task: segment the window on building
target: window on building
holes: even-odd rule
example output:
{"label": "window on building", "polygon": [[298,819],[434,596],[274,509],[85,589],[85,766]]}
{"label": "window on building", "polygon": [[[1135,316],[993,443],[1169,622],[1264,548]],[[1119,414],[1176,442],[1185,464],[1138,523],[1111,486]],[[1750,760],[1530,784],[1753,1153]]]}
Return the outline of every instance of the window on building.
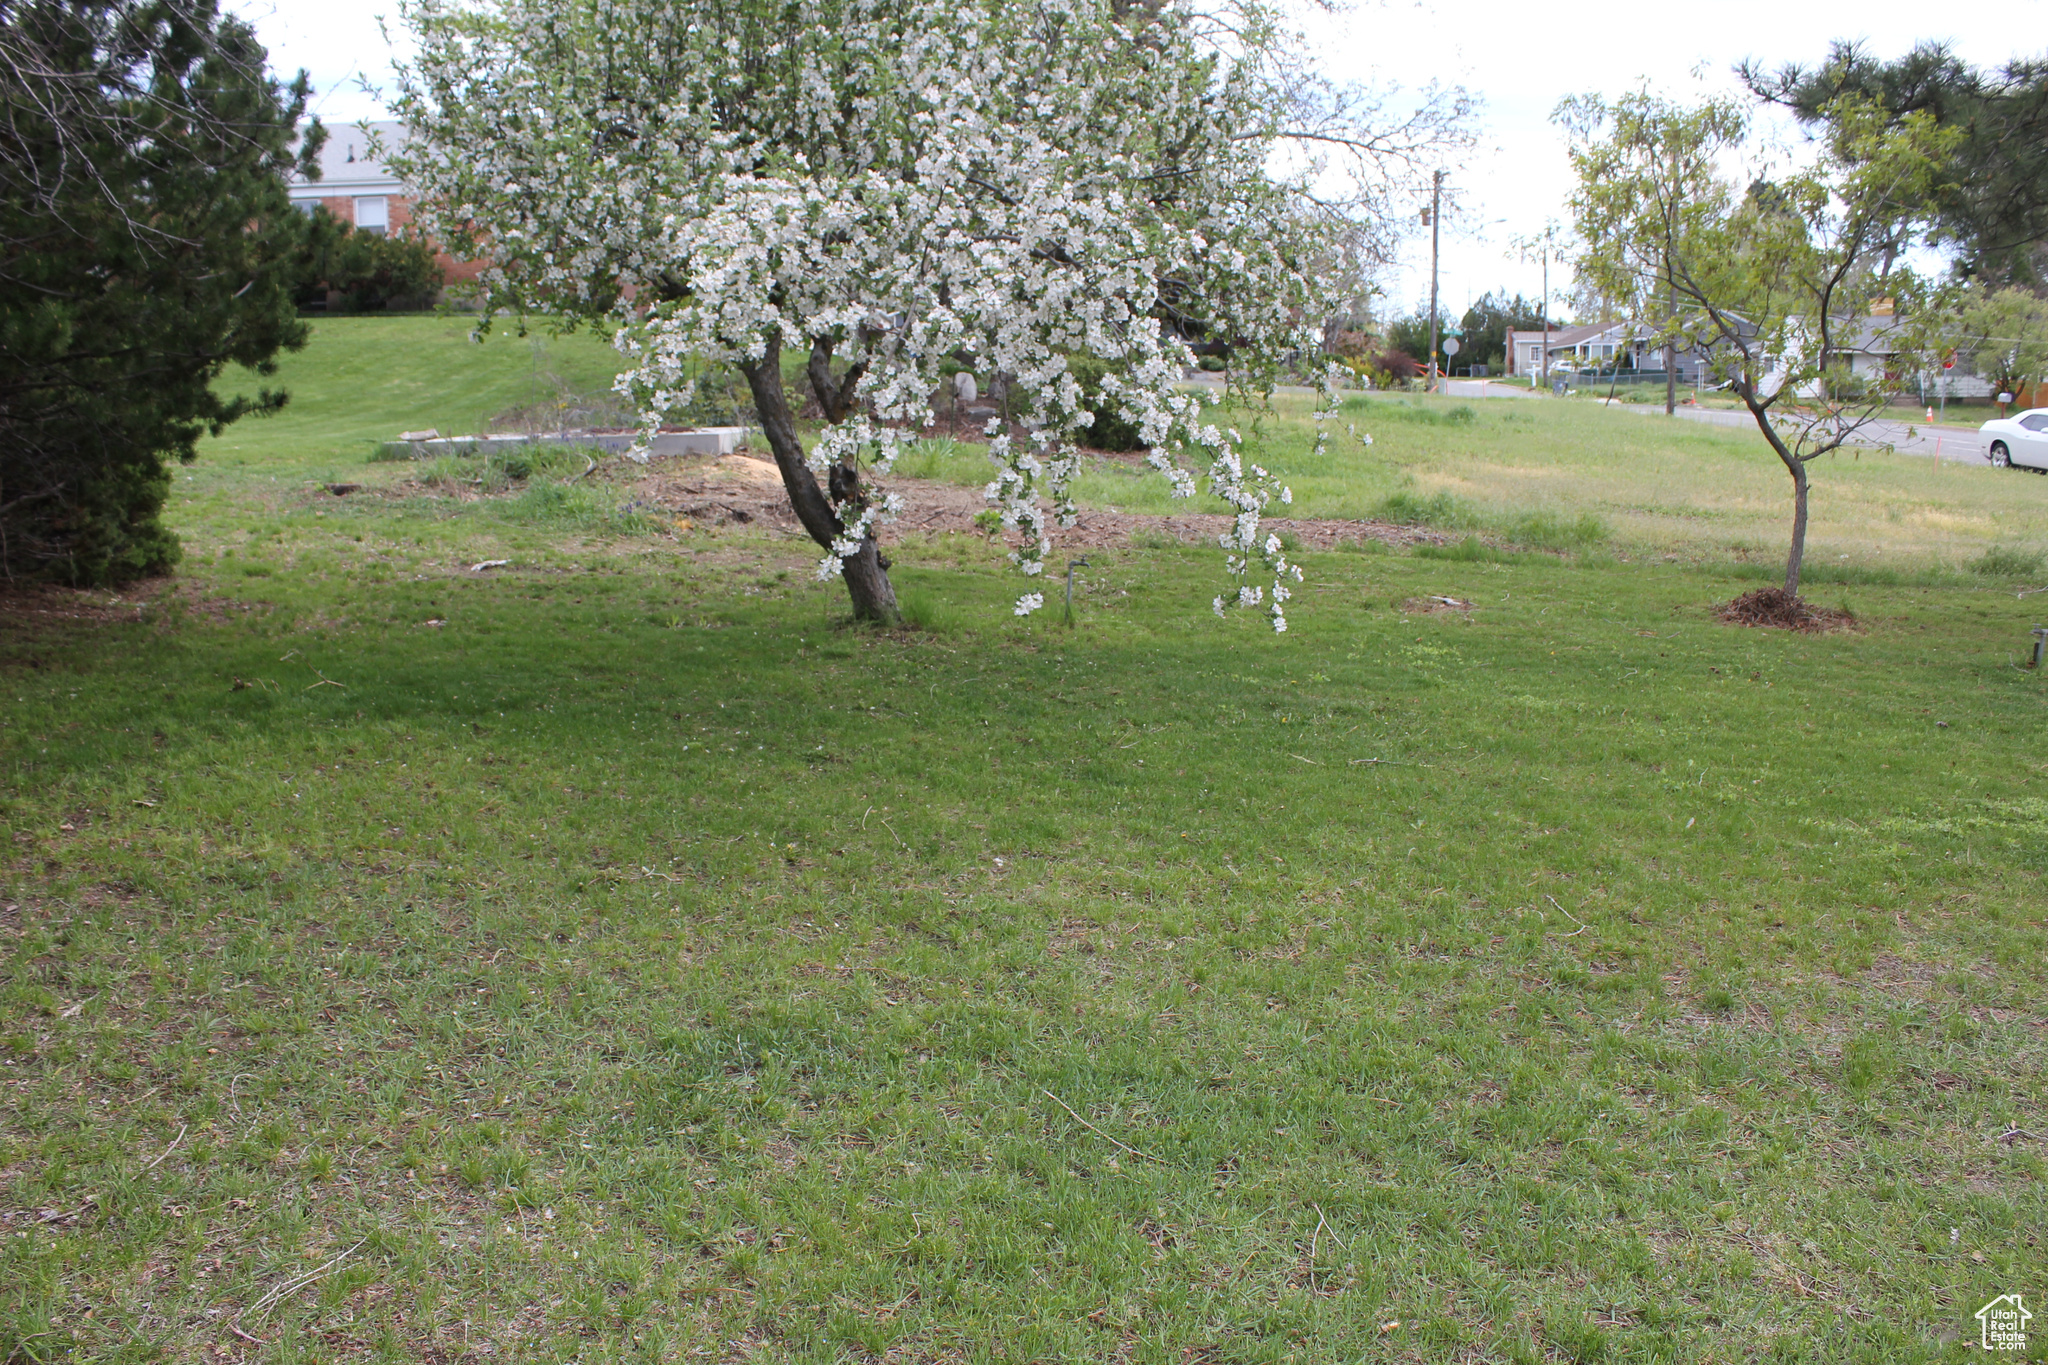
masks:
{"label": "window on building", "polygon": [[357,231],[380,234],[387,232],[389,224],[387,198],[383,196],[357,197],[354,202],[354,226]]}

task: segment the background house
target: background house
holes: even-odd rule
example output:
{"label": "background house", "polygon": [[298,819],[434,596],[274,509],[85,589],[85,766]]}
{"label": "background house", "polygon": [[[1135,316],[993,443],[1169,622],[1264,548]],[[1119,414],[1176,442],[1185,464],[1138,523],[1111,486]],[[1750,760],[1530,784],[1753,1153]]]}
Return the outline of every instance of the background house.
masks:
{"label": "background house", "polygon": [[[416,194],[371,151],[373,138],[385,149],[396,149],[408,139],[404,125],[392,119],[361,124],[343,123],[328,125],[328,138],[319,156],[320,178],[312,181],[293,175],[288,189],[292,203],[306,213],[318,205],[359,232],[379,234],[399,232],[412,222]],[[437,249],[436,258],[449,285],[475,280],[488,263],[481,260],[462,260]]]}
{"label": "background house", "polygon": [[[1625,321],[1553,327],[1548,334],[1550,372],[1611,371],[1618,361],[1623,370],[1653,370],[1661,374],[1663,367],[1663,347],[1651,343],[1651,330]],[[1539,330],[1510,330],[1507,340],[1508,373],[1520,377],[1542,374],[1545,333]],[[1687,385],[1699,383],[1703,368],[1701,357],[1695,352],[1680,349],[1675,358],[1679,382]]]}

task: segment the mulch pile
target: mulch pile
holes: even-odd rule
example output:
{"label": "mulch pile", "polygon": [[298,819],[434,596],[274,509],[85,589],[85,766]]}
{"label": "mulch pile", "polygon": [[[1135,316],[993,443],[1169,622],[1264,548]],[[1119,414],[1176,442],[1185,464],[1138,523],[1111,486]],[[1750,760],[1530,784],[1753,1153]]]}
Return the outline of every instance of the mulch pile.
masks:
{"label": "mulch pile", "polygon": [[1814,633],[1854,626],[1854,617],[1846,611],[1816,606],[1778,587],[1768,587],[1751,591],[1722,606],[1717,613],[1719,620],[1731,624],[1756,627],[1779,628]]}

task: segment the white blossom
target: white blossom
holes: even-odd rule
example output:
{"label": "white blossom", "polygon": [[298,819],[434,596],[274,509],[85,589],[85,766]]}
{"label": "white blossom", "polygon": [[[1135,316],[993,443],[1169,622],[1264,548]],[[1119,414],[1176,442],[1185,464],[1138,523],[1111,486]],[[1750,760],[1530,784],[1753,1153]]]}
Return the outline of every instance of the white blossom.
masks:
{"label": "white blossom", "polygon": [[[1175,497],[1191,497],[1201,480],[1232,512],[1221,546],[1237,589],[1214,603],[1258,606],[1268,595],[1247,576],[1301,577],[1261,519],[1292,491],[1245,455],[1241,432],[1204,419],[1219,396],[1183,389],[1191,328],[1233,338],[1232,388],[1267,393],[1283,361],[1316,350],[1311,320],[1328,315],[1323,285],[1308,263],[1334,239],[1312,193],[1318,170],[1275,153],[1292,129],[1270,67],[1189,0],[1137,7],[1096,0],[965,7],[936,0],[805,0],[801,23],[743,0],[409,0],[419,56],[401,71],[400,109],[416,138],[393,162],[420,189],[423,227],[493,259],[483,278],[491,307],[604,325],[628,362],[617,387],[643,414],[638,459],[663,420],[692,402],[705,363],[757,363],[790,347],[821,353],[850,384],[849,401],[801,456],[814,472],[860,470],[860,494],[839,502],[817,575],[829,579],[904,508],[899,492],[880,486],[906,444],[935,420],[932,400],[953,357],[1004,383],[1010,422],[985,424],[993,476],[984,488],[1024,577],[1042,574],[1057,530],[1076,520],[1077,439],[1101,409],[1133,422]],[[1070,361],[1087,353],[1108,366],[1098,394],[1083,394]],[[1336,411],[1335,382],[1323,376],[1324,416]],[[1016,613],[1038,610],[1042,594],[1026,593]]]}

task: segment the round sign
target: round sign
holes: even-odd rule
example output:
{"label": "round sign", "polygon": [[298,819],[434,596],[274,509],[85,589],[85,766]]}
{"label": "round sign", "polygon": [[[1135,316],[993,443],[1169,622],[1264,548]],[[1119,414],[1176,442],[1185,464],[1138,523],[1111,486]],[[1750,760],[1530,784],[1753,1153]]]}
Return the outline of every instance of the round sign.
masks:
{"label": "round sign", "polygon": [[1457,337],[1453,336],[1445,339],[1443,343],[1443,349],[1446,355],[1454,356],[1460,351],[1460,343]]}
{"label": "round sign", "polygon": [[1956,364],[1954,356],[1951,356],[1944,359],[1942,368],[1945,370],[1952,370]]}

